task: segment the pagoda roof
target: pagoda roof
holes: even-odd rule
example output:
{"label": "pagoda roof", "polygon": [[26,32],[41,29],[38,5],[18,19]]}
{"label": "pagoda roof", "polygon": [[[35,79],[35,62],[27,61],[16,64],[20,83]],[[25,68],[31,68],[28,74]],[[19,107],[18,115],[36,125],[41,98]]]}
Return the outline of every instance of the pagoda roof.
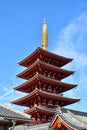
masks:
{"label": "pagoda roof", "polygon": [[39,72],[40,70],[44,72],[45,71],[47,71],[59,74],[60,78],[61,79],[62,79],[74,73],[76,71],[71,71],[62,69],[58,67],[51,65],[41,61],[42,60],[37,59],[33,64],[26,69],[20,73],[15,76],[25,79],[27,79],[27,75],[29,80],[29,76],[31,79],[30,75],[34,73],[38,73],[36,72],[40,73],[42,72]]}
{"label": "pagoda roof", "polygon": [[31,105],[31,101],[35,101],[33,100],[36,99],[38,100],[38,96],[42,98],[46,98],[51,100],[58,101],[59,102],[59,106],[64,106],[77,102],[81,100],[78,98],[72,98],[64,97],[59,94],[55,94],[53,93],[47,92],[40,90],[37,89],[33,91],[29,94],[28,95],[21,98],[17,100],[11,102],[11,103],[23,106],[25,106],[29,107]]}
{"label": "pagoda roof", "polygon": [[53,116],[55,114],[56,110],[54,109],[47,108],[35,106],[30,109],[25,110],[24,112],[28,114],[33,115],[37,113],[37,112],[43,114],[48,115],[52,115]]}
{"label": "pagoda roof", "polygon": [[78,85],[76,84],[72,84],[66,83],[53,79],[46,77],[42,76],[44,75],[39,74],[35,74],[35,76],[34,76],[26,82],[14,88],[16,90],[29,93],[30,92],[33,90],[29,88],[32,88],[32,86],[37,85],[41,84],[39,85],[43,86],[41,85],[47,85],[45,84],[49,85],[52,84],[50,85],[58,87],[59,93],[69,90],[76,87]]}
{"label": "pagoda roof", "polygon": [[35,62],[34,61],[41,56],[42,57],[43,56],[49,59],[52,59],[59,62],[57,63],[59,67],[60,67],[68,63],[74,59],[70,58],[67,58],[53,53],[49,51],[43,49],[39,47],[34,51],[34,52],[19,62],[17,63],[20,65],[27,67],[33,62],[31,61]]}

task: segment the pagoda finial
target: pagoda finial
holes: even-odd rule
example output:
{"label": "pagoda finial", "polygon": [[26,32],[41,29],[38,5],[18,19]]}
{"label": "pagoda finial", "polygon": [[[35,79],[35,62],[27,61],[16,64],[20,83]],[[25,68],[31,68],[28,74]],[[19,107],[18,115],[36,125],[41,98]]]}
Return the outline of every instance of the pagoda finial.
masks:
{"label": "pagoda finial", "polygon": [[47,28],[46,19],[44,19],[44,23],[42,27],[42,48],[46,50],[47,50],[48,42],[48,35]]}

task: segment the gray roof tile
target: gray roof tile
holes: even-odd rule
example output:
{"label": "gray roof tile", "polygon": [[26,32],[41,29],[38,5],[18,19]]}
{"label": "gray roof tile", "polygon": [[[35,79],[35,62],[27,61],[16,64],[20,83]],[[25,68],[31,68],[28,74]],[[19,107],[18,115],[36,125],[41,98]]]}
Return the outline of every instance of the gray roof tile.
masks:
{"label": "gray roof tile", "polygon": [[57,116],[61,119],[72,128],[75,129],[79,130],[78,129],[84,130],[82,129],[87,129],[87,112],[83,112],[69,109],[63,108],[58,107],[56,113],[52,122],[52,124],[55,119],[56,116],[57,118]]}
{"label": "gray roof tile", "polygon": [[28,115],[22,112],[20,112],[12,108],[2,104],[0,104],[0,117],[3,117],[9,119],[10,118],[20,120],[30,120],[30,115]]}

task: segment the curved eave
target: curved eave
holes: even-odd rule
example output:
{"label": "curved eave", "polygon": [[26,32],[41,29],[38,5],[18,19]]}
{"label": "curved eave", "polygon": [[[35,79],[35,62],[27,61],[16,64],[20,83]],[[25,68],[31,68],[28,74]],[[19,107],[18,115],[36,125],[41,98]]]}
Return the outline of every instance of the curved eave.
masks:
{"label": "curved eave", "polygon": [[30,94],[19,99],[11,102],[13,104],[21,105],[24,106],[28,106],[26,104],[28,101],[28,105],[29,107],[29,102],[30,102],[35,99],[36,99],[36,98],[39,94],[40,97],[50,99],[61,102],[64,102],[61,106],[69,105],[70,104],[80,101],[80,99],[63,97],[63,96],[57,94],[53,94],[48,92],[44,92],[40,90],[34,90],[34,91],[30,93]]}
{"label": "curved eave", "polygon": [[39,113],[49,115],[54,115],[56,111],[56,110],[47,109],[42,107],[36,107],[34,106],[33,108],[25,110],[24,112],[31,115],[33,114],[33,115],[37,113]]}
{"label": "curved eave", "polygon": [[68,58],[55,54],[45,50],[39,47],[36,49],[36,50],[24,59],[22,61],[18,62],[18,64],[23,66],[28,67],[28,63],[38,58],[38,54],[41,54],[47,57],[52,58],[56,60],[64,61],[62,62],[64,63],[60,65],[60,67],[72,61],[73,59],[72,58]]}
{"label": "curved eave", "polygon": [[57,73],[64,74],[64,78],[74,73],[76,71],[71,71],[62,69],[58,67],[45,63],[37,59],[32,65],[25,70],[15,76],[25,79],[27,78],[25,78],[26,76],[27,75],[31,73],[39,71],[39,68],[44,71],[46,71],[44,70],[50,71],[54,73]]}
{"label": "curved eave", "polygon": [[35,57],[36,56],[37,57],[39,51],[40,53],[40,48],[38,47],[35,51],[25,58],[19,62],[17,63],[22,66],[28,67],[28,65],[27,65],[29,61],[32,61]]}
{"label": "curved eave", "polygon": [[53,79],[47,78],[49,77],[44,77],[43,75],[37,74],[34,76],[28,81],[14,88],[14,90],[16,90],[24,92],[32,92],[29,90],[27,90],[36,84],[38,84],[39,80],[41,85],[44,84],[48,84],[49,85],[50,84],[59,88],[62,87],[62,90],[61,88],[60,93],[65,91],[68,90],[69,90],[76,87],[78,85],[76,84],[70,84],[66,83]]}
{"label": "curved eave", "polygon": [[[54,124],[55,121],[56,123],[57,119],[60,119],[63,124],[65,124],[65,126],[68,126],[73,129],[81,129],[82,130],[87,129],[87,125],[84,121],[83,118],[85,117],[85,121],[86,120],[86,116],[83,116],[81,114],[85,114],[84,113],[77,111],[76,110],[76,114],[72,113],[75,111],[73,109],[73,111],[68,109],[67,108],[65,113],[64,111],[63,113],[62,108],[59,107],[57,110],[57,113],[54,119],[51,124],[52,128]],[[81,116],[82,116],[82,119],[81,118],[81,117],[80,117],[80,119],[79,118],[80,115]],[[77,114],[79,113],[79,115]]]}

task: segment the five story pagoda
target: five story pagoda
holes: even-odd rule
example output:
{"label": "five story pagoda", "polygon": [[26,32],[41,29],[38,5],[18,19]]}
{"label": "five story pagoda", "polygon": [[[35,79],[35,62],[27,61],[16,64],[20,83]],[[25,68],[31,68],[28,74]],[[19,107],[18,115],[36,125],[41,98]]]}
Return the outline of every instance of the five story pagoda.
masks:
{"label": "five story pagoda", "polygon": [[42,48],[38,47],[34,52],[24,59],[18,63],[20,65],[26,67],[26,69],[22,72],[17,75],[17,77],[25,79],[27,81],[22,84],[14,88],[14,90],[15,90],[27,93],[27,95],[26,96],[19,99],[11,102],[11,103],[19,105],[28,107],[28,109],[24,111],[25,113],[30,114],[34,121],[33,123],[36,124],[49,122],[53,119],[52,118],[56,111],[56,109],[58,106],[62,107],[67,105],[72,104],[79,101],[80,99],[64,97],[62,93],[76,87],[78,85],[76,84],[71,84],[63,82],[61,80],[69,76],[75,72],[63,69],[61,67],[68,63],[72,61],[72,59],[71,58],[67,58],[59,55],[54,54],[48,51],[47,52],[48,39],[48,35],[46,21],[44,18],[44,23],[42,27]]}

